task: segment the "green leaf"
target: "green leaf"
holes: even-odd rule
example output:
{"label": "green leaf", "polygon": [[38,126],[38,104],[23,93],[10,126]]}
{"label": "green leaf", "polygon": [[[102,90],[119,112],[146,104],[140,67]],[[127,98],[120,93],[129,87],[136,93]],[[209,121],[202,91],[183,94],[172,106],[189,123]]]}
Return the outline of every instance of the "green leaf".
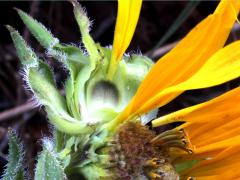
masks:
{"label": "green leaf", "polygon": [[85,166],[80,169],[81,173],[85,176],[86,179],[92,180],[107,179],[112,179],[110,174],[103,168],[102,167],[97,165],[91,165],[93,164]]}
{"label": "green leaf", "polygon": [[66,174],[65,176],[64,170],[62,166],[60,161],[59,161],[57,153],[54,151],[51,143],[50,140],[45,140],[43,150],[39,156],[36,168],[35,176],[35,180],[65,180],[66,178]]}
{"label": "green leaf", "polygon": [[[119,90],[122,94],[121,93],[123,107],[126,106],[135,94],[140,84],[145,77],[149,71],[153,64],[152,60],[144,56],[134,54],[127,58],[125,57],[124,61],[120,62],[119,67],[117,71],[113,80],[117,85]],[[122,83],[118,83],[121,82],[122,80]]]}
{"label": "green leaf", "polygon": [[9,132],[9,150],[8,159],[8,163],[4,172],[4,174],[2,178],[2,180],[24,180],[24,171],[23,152],[23,148],[22,144],[18,139],[15,131],[14,131],[10,129]]}
{"label": "green leaf", "polygon": [[[75,98],[75,89],[76,79],[78,75],[79,71],[80,73],[84,67],[87,66],[89,67],[89,62],[90,62],[88,57],[84,55],[80,48],[70,45],[65,46],[61,45],[56,47],[51,52],[55,51],[55,54],[64,54],[66,58],[63,62],[66,66],[69,71],[70,76],[67,80],[65,84],[65,88],[66,98],[68,108],[71,115],[77,119],[80,119],[80,108],[81,108],[77,97],[76,101]],[[56,56],[53,57],[57,58]]]}
{"label": "green leaf", "polygon": [[69,119],[63,118],[65,117],[60,114],[56,114],[58,113],[52,111],[51,109],[47,108],[45,108],[47,112],[48,116],[49,119],[51,123],[55,125],[55,127],[61,131],[71,135],[83,134],[87,134],[92,133],[92,131],[95,129],[86,123],[88,122],[79,121],[74,119],[74,118]]}
{"label": "green leaf", "polygon": [[86,123],[81,122],[70,116],[67,110],[66,103],[65,99],[63,97],[57,89],[56,89],[52,73],[48,65],[40,61],[39,62],[39,66],[36,68],[30,68],[28,73],[27,75],[28,79],[28,83],[40,102],[44,105],[47,112],[50,120],[55,126],[56,127],[63,132],[73,134],[79,134],[89,132],[90,128],[91,127],[88,127]]}
{"label": "green leaf", "polygon": [[[101,57],[98,51],[98,47],[97,45],[92,38],[89,33],[90,29],[90,22],[86,14],[81,6],[77,1],[73,0],[71,1],[74,7],[74,14],[80,29],[83,43],[89,55],[90,63],[90,65],[88,64],[82,68],[80,72],[79,72],[75,81],[77,83],[73,86],[68,88],[66,92],[70,93],[68,92],[74,91],[73,97],[69,101],[73,107],[74,105],[75,107],[75,113],[78,109],[76,108],[80,108],[83,113],[85,110],[86,102],[85,95],[86,85],[96,68],[98,62],[99,64],[102,57]],[[79,104],[83,106],[80,107]],[[70,82],[69,85],[70,87]]]}
{"label": "green leaf", "polygon": [[8,25],[6,26],[9,31],[15,46],[17,51],[18,56],[20,60],[24,67],[32,67],[38,65],[38,57],[36,55],[26,43],[19,33],[12,27]]}
{"label": "green leaf", "polygon": [[[72,136],[67,140],[66,141],[65,146],[59,154],[59,156],[61,159],[63,163],[64,168],[65,166],[65,171],[67,175],[69,171],[69,169],[71,169],[72,168],[71,159],[75,152],[77,148],[78,147],[74,147],[74,146],[78,146],[78,140],[81,138],[73,136]],[[74,160],[78,162],[78,163],[81,162],[81,158],[74,158]]]}
{"label": "green leaf", "polygon": [[91,68],[92,70],[95,69],[96,63],[98,63],[99,62],[101,58],[99,54],[97,46],[92,38],[89,33],[90,29],[90,22],[86,14],[80,4],[75,0],[71,0],[72,3],[74,8],[74,14],[80,29],[82,37],[82,40],[89,54],[91,63]]}
{"label": "green leaf", "polygon": [[74,89],[75,84],[74,79],[70,77],[71,78],[68,78],[65,84],[66,101],[67,103],[68,109],[71,115],[77,119],[80,119],[81,115],[80,114],[80,105],[77,101],[77,104],[75,104],[74,95],[75,94]]}
{"label": "green leaf", "polygon": [[58,152],[59,152],[63,149],[68,138],[68,135],[62,132],[55,128],[54,128],[52,133],[53,135],[53,139],[55,146],[55,151]]}
{"label": "green leaf", "polygon": [[[74,68],[74,73],[78,72],[78,69],[85,65],[88,65],[89,63],[89,57],[85,55],[84,54],[80,48],[76,46],[72,45],[58,45],[52,49],[62,52],[61,53],[67,54],[67,58],[68,62],[75,63],[73,64],[75,69]],[[74,75],[76,75],[75,73]]]}
{"label": "green leaf", "polygon": [[34,52],[27,45],[23,39],[16,30],[15,30],[10,26],[6,26],[9,30],[17,50],[18,55],[22,63],[26,69],[26,82],[27,80],[29,85],[32,90],[33,90],[35,94],[43,104],[49,106],[58,111],[66,111],[66,106],[63,98],[55,87],[55,82],[53,76],[53,74],[51,70],[47,64],[40,60],[38,58]]}
{"label": "green leaf", "polygon": [[58,44],[58,39],[54,37],[53,36],[43,25],[35,20],[30,16],[21,10],[20,9],[16,9],[20,17],[33,35],[39,42],[43,47],[48,48],[52,47],[57,44]]}
{"label": "green leaf", "polygon": [[[97,46],[95,44],[89,33],[89,27],[90,23],[87,17],[83,12],[81,8],[79,9],[80,6],[77,2],[73,4],[77,6],[74,9],[74,14],[78,17],[77,20],[79,24],[82,35],[83,42],[90,56],[90,62],[88,57],[84,55],[81,50],[77,47],[70,45],[66,45],[66,46],[59,44],[57,39],[53,37],[51,33],[40,23],[35,20],[24,12],[18,9],[17,11],[23,21],[35,37],[40,43],[43,46],[48,49],[48,54],[65,64],[65,67],[70,71],[70,76],[66,83],[66,101],[69,112],[74,118],[79,119],[81,118],[80,109],[79,97],[78,93],[79,92],[75,93],[75,89],[79,89],[79,85],[75,86],[76,79],[80,70],[85,66],[90,66],[90,70],[84,71],[85,75],[84,82],[80,83],[82,88],[80,89],[84,89],[84,85],[90,76],[91,73],[95,68],[97,60],[99,59]],[[46,90],[41,93],[45,94]],[[82,90],[81,93],[84,91]]]}
{"label": "green leaf", "polygon": [[[56,127],[60,127],[62,132],[70,132],[79,133],[83,132],[78,130],[84,126],[85,130],[89,130],[89,128],[85,128],[86,125],[76,126],[76,124],[79,125],[78,121],[69,115],[65,100],[58,90],[57,90],[52,71],[48,65],[39,59],[33,51],[27,45],[23,39],[16,30],[15,30],[10,26],[6,26],[9,30],[17,50],[18,55],[22,63],[25,68],[25,79],[29,87],[33,92],[39,102],[46,107],[51,110],[52,114],[54,114],[55,119],[50,119],[53,123]],[[74,128],[76,130],[66,129],[70,127]],[[61,123],[59,124],[54,124],[55,123]]]}
{"label": "green leaf", "polygon": [[66,114],[67,116],[67,111],[65,101],[56,87],[52,72],[47,64],[41,61],[39,61],[39,66],[35,68],[30,68],[28,72],[27,73],[28,80],[29,82],[28,83],[41,103],[46,106],[50,107],[52,110],[57,112],[60,114]]}

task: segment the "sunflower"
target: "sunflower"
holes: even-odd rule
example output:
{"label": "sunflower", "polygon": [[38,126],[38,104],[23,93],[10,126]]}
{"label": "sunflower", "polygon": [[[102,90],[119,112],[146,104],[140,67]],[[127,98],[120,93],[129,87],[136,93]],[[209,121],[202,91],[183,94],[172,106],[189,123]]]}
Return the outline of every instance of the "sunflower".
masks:
{"label": "sunflower", "polygon": [[[110,127],[120,132],[120,135],[124,134],[126,127],[130,126],[128,133],[129,141],[139,145],[145,144],[147,149],[142,151],[146,158],[137,158],[138,154],[134,152],[134,147],[130,150],[126,148],[128,152],[132,156],[127,164],[131,164],[132,159],[139,160],[140,164],[145,166],[145,171],[150,179],[186,179],[190,177],[200,179],[238,179],[240,176],[238,169],[239,165],[239,146],[240,148],[239,119],[240,110],[239,103],[239,97],[240,89],[236,88],[226,93],[207,102],[183,109],[153,120],[151,123],[153,127],[158,127],[169,123],[180,122],[182,123],[175,128],[164,132],[158,135],[152,134],[138,124],[132,124],[132,119],[139,119],[141,122],[141,116],[150,111],[165,105],[185,91],[215,86],[233,79],[239,77],[238,69],[240,66],[240,42],[237,41],[224,47],[223,46],[236,19],[240,6],[240,2],[232,0],[223,0],[219,4],[215,12],[200,22],[184,39],[180,41],[178,45],[158,61],[151,69],[141,84],[133,98],[124,110],[120,113],[116,119],[112,121]],[[125,16],[125,11],[121,8],[127,1],[120,1],[113,48],[112,59],[117,61],[126,49],[130,39],[123,39],[132,35],[133,29],[133,25],[137,19],[129,13],[129,16]],[[140,7],[141,1],[135,1],[134,6]],[[129,26],[120,23],[120,20],[124,22],[128,21]],[[134,132],[135,138],[129,136]],[[137,166],[135,161],[131,166]],[[123,123],[126,125],[120,125],[120,130],[118,126]],[[154,150],[155,146],[159,148]],[[126,20],[122,20],[124,16]],[[154,149],[147,147],[147,145]],[[131,6],[130,2],[127,3]]]}
{"label": "sunflower", "polygon": [[[77,1],[72,0],[75,15],[82,35],[82,39],[86,52],[73,45],[62,44],[42,25],[20,10],[18,10],[19,15],[42,46],[46,48],[49,55],[62,62],[69,71],[69,77],[65,84],[65,93],[63,97],[57,90],[51,70],[47,64],[39,58],[26,44],[17,31],[8,26],[19,56],[24,68],[24,76],[28,86],[40,104],[44,105],[50,121],[56,129],[54,142],[49,141],[44,144],[44,150],[40,156],[36,170],[36,178],[41,179],[43,172],[51,171],[50,175],[64,179],[65,173],[69,178],[75,173],[91,180],[106,179],[189,179],[193,178],[202,179],[236,179],[240,177],[238,169],[240,162],[240,128],[239,124],[240,116],[239,94],[240,88],[236,88],[209,101],[171,113],[161,117],[156,117],[156,109],[165,105],[185,91],[215,86],[239,77],[240,57],[240,40],[224,46],[233,25],[236,20],[240,7],[240,0],[222,0],[214,12],[203,20],[180,41],[178,45],[154,64],[149,58],[139,55],[126,56],[124,54],[130,43],[136,27],[140,12],[142,0],[118,0],[118,12],[112,49],[103,47],[93,41],[89,33],[90,23],[84,11]],[[158,133],[153,129],[170,123],[176,123],[177,127]],[[43,161],[43,157],[50,157]],[[147,125],[151,123],[152,129]]]}

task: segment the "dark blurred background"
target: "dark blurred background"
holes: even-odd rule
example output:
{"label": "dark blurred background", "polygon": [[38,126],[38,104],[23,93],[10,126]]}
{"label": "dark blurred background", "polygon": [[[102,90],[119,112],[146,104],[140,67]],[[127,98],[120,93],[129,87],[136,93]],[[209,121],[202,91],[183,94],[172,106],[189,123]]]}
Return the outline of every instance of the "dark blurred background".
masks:
{"label": "dark blurred background", "polygon": [[[7,131],[9,127],[16,129],[24,144],[24,148],[26,151],[26,162],[29,168],[31,177],[33,173],[36,154],[41,150],[41,138],[45,136],[50,136],[49,125],[46,118],[45,113],[42,108],[34,108],[29,101],[32,94],[24,89],[22,79],[20,75],[21,67],[14,48],[9,34],[4,25],[8,24],[16,28],[22,34],[24,38],[33,49],[50,64],[54,67],[57,82],[60,90],[62,89],[64,81],[67,75],[62,66],[44,55],[44,51],[25,27],[13,8],[16,7],[23,10],[45,25],[62,43],[68,43],[81,44],[81,39],[78,27],[73,16],[72,7],[71,3],[64,1],[1,1],[0,4],[0,103],[0,177],[3,168],[6,163],[8,144]],[[169,28],[175,21],[179,15],[190,1],[144,1],[139,22],[132,42],[127,52],[141,52],[156,60],[168,51],[195,25],[210,13],[213,12],[218,2],[216,1],[203,1],[199,3],[187,17],[185,21],[178,27],[176,32],[171,35],[160,47],[156,47],[156,45],[166,32],[169,32]],[[115,22],[117,11],[117,1],[80,1],[85,8],[88,14],[93,23],[91,33],[96,42],[100,42],[102,46],[107,46],[112,44]],[[202,90],[189,91],[181,95],[172,102],[159,110],[160,115],[207,100],[239,85],[239,79],[238,79],[219,86]],[[240,30],[239,25],[235,25],[229,38],[229,42],[240,38]]]}

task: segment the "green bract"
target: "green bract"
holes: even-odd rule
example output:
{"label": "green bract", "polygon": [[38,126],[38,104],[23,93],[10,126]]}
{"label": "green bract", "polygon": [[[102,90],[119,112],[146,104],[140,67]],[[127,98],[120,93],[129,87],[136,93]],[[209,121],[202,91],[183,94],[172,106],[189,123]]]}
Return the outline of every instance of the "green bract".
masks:
{"label": "green bract", "polygon": [[23,180],[25,179],[25,175],[24,170],[25,169],[24,164],[23,158],[24,154],[23,151],[23,147],[21,143],[20,143],[15,131],[14,132],[11,128],[8,133],[9,135],[9,148],[8,159],[8,163],[4,172],[3,178],[2,176],[1,179],[4,180]]}
{"label": "green bract", "polygon": [[107,72],[111,56],[111,48],[106,48],[94,42],[89,33],[89,20],[80,5],[74,2],[74,14],[78,24],[82,37],[82,41],[86,49],[86,53],[78,47],[73,45],[62,45],[44,26],[22,11],[17,9],[17,11],[23,21],[33,35],[46,50],[47,54],[57,60],[64,64],[69,73],[68,78],[65,83],[64,95],[57,89],[52,71],[48,64],[41,60],[26,43],[17,31],[11,27],[7,26],[9,30],[25,73],[24,75],[26,83],[32,91],[39,104],[43,105],[50,121],[56,129],[54,133],[54,139],[50,143],[53,149],[49,150],[44,144],[44,150],[39,156],[36,172],[36,179],[56,177],[65,178],[64,172],[69,176],[75,173],[79,173],[86,178],[90,180],[109,177],[109,175],[105,170],[110,158],[108,153],[104,150],[112,134],[102,127],[115,118],[129,102],[134,95],[140,83],[148,72],[152,65],[152,61],[146,57],[138,55],[134,55],[124,56],[118,66],[115,74],[111,81],[107,77]]}

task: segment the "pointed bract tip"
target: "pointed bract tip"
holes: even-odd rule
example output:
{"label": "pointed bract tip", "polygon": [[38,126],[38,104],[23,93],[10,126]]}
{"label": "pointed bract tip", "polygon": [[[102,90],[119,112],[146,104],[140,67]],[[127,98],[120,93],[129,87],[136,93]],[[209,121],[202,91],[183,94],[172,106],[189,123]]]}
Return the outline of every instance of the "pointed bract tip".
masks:
{"label": "pointed bract tip", "polygon": [[18,8],[14,7],[13,9],[17,11],[17,12],[20,17],[28,14],[22,10]]}
{"label": "pointed bract tip", "polygon": [[74,0],[68,0],[73,6],[74,7],[78,5],[79,4],[78,1]]}
{"label": "pointed bract tip", "polygon": [[16,7],[13,7],[14,10],[19,11],[20,11],[20,9]]}
{"label": "pointed bract tip", "polygon": [[9,30],[7,31],[12,32],[16,31],[13,27],[9,25],[5,25],[5,27]]}
{"label": "pointed bract tip", "polygon": [[22,13],[24,12],[20,9],[16,7],[13,7],[14,10],[17,11],[18,15],[20,13]]}

